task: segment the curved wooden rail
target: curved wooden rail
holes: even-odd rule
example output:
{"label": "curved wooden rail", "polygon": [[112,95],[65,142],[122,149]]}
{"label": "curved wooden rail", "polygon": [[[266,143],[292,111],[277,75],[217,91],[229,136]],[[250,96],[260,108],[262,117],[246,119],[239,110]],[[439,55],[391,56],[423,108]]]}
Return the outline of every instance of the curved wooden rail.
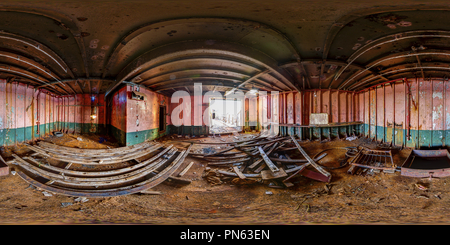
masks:
{"label": "curved wooden rail", "polygon": [[[180,167],[191,150],[192,144],[186,149],[180,152],[172,145],[165,147],[159,144],[143,144],[133,148],[139,149],[139,154],[133,151],[128,151],[128,154],[117,154],[120,159],[134,159],[134,157],[141,157],[159,150],[159,152],[153,156],[132,166],[104,171],[83,171],[71,170],[50,165],[40,163],[31,157],[26,157],[22,158],[14,154],[15,161],[18,166],[18,175],[25,181],[34,186],[53,193],[70,196],[93,197],[102,197],[124,195],[136,193],[155,186],[170,178],[173,173]],[[118,162],[115,158],[113,162]],[[107,151],[111,153],[114,151]]]}

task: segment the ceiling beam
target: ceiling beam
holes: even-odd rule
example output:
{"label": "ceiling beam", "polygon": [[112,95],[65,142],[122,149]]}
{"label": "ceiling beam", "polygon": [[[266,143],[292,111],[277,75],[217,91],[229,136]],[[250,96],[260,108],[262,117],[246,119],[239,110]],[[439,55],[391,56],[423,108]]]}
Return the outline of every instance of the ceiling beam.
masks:
{"label": "ceiling beam", "polygon": [[363,70],[358,72],[348,79],[342,82],[340,86],[337,88],[340,89],[344,87],[344,86],[352,81],[357,77],[364,73],[364,72],[368,71],[377,65],[378,65],[384,62],[402,58],[403,58],[426,55],[437,56],[450,56],[450,51],[442,50],[432,50],[434,51],[429,51],[417,52],[413,53],[409,51],[404,54],[396,55],[398,54],[383,57],[372,62]]}
{"label": "ceiling beam", "polygon": [[[26,37],[20,35],[7,32],[3,30],[1,31],[0,32],[0,39],[9,40],[10,40],[24,44],[28,47],[32,48],[38,52],[39,53],[43,54],[43,57],[47,57],[54,61],[60,69],[66,73],[71,77],[74,78],[74,75],[71,70],[61,57],[58,55],[51,49],[45,45],[41,43]],[[41,57],[37,56],[38,58],[43,59]],[[49,63],[46,64],[50,65]]]}
{"label": "ceiling beam", "polygon": [[113,81],[115,80],[109,79],[103,79],[94,77],[92,78],[84,78],[70,79],[66,79],[62,80],[59,82],[56,81],[52,82],[47,83],[49,84],[44,84],[39,87],[43,87],[51,85],[58,83],[66,83],[78,81],[78,82],[83,81],[97,81],[99,80],[103,82]]}
{"label": "ceiling beam", "polygon": [[254,80],[255,79],[260,77],[266,74],[270,73],[270,70],[264,70],[266,71],[262,71],[254,75],[238,85],[237,87],[233,87],[231,90],[226,93],[226,95],[230,93],[232,93],[237,89],[238,89],[248,83]]}
{"label": "ceiling beam", "polygon": [[[158,74],[162,70],[167,71],[175,69],[168,69],[168,67],[174,66],[178,68],[174,70],[180,70],[180,67],[184,67],[184,69],[194,69],[203,68],[220,69],[224,69],[224,67],[232,67],[235,69],[228,69],[231,70],[237,71],[236,67],[239,67],[239,70],[247,70],[250,72],[256,72],[261,71],[261,67],[256,66],[243,61],[236,60],[228,57],[221,57],[199,56],[190,56],[178,58],[162,62],[155,65],[141,72],[128,81],[135,82],[141,82],[144,80],[151,78],[151,75],[146,78],[146,74]],[[188,66],[184,65],[188,62]],[[210,65],[215,64],[217,65]]]}
{"label": "ceiling beam", "polygon": [[[212,81],[202,82],[202,86],[209,86],[228,87],[233,88],[236,86],[235,83],[226,81],[222,82]],[[161,91],[173,89],[178,88],[185,88],[186,86],[186,84],[174,83],[176,84],[169,84],[167,85],[154,88],[150,88],[150,90],[152,90],[156,92],[161,92]],[[264,88],[264,90],[267,90],[265,86],[261,86],[260,88]],[[193,83],[189,85],[194,87],[194,83]],[[245,90],[249,90],[246,88],[241,88],[241,89]]]}
{"label": "ceiling beam", "polygon": [[245,78],[250,77],[250,75],[238,72],[227,70],[216,69],[204,68],[194,69],[187,70],[181,69],[174,71],[169,71],[163,74],[160,74],[145,80],[139,81],[134,83],[143,84],[149,86],[156,85],[163,82],[174,80],[178,77],[185,78],[190,78],[201,77],[202,75],[211,76],[220,76],[232,78],[236,80],[247,79]]}
{"label": "ceiling beam", "polygon": [[[337,80],[340,76],[354,61],[367,52],[373,49],[389,43],[398,42],[402,40],[417,38],[450,38],[450,31],[426,30],[421,30],[419,31],[413,31],[393,34],[388,36],[382,37],[367,44],[360,48],[351,55],[347,61],[348,65],[345,66],[336,76],[335,80]],[[418,32],[431,32],[444,33],[442,34],[420,34],[408,36],[407,34],[414,34]],[[389,39],[386,41],[382,41],[384,39]],[[379,41],[383,42],[378,43]]]}
{"label": "ceiling beam", "polygon": [[[363,86],[363,85],[367,86],[369,84],[373,84],[373,82],[369,83],[368,82],[372,81],[372,80],[380,78],[381,75],[385,76],[387,75],[400,73],[409,71],[418,70],[432,70],[449,72],[450,74],[450,69],[449,64],[444,64],[442,65],[447,65],[446,67],[442,66],[437,66],[433,63],[429,65],[427,64],[423,64],[422,66],[418,67],[407,67],[407,65],[412,65],[410,64],[403,64],[399,66],[397,66],[391,70],[390,71],[386,71],[377,76],[374,76],[363,81],[354,85],[349,87],[349,90],[354,90]],[[388,79],[391,80],[393,79]]]}
{"label": "ceiling beam", "polygon": [[175,43],[160,47],[145,53],[135,59],[122,69],[117,76],[117,80],[110,85],[105,94],[107,97],[121,82],[136,76],[144,70],[152,66],[163,61],[185,56],[194,56],[199,54],[218,57],[230,57],[250,63],[262,68],[271,70],[272,75],[277,77],[277,79],[293,88],[298,89],[286,76],[285,71],[278,67],[278,63],[268,56],[267,55],[256,50],[240,44],[220,41],[216,41],[214,46],[205,48],[204,42],[196,40],[184,41],[186,42]]}

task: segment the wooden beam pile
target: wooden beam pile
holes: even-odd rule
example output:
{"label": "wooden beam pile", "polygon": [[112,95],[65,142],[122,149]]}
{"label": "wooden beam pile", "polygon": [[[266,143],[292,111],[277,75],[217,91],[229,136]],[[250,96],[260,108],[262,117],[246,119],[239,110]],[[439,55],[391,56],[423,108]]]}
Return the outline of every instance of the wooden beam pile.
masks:
{"label": "wooden beam pile", "polygon": [[180,151],[172,145],[167,146],[153,142],[146,142],[131,146],[108,149],[83,149],[60,146],[41,141],[36,145],[27,145],[27,147],[36,153],[23,157],[13,154],[18,170],[19,176],[34,186],[53,193],[71,196],[92,197],[100,197],[124,195],[140,192],[155,186],[170,178],[177,178],[171,176],[182,164],[191,150],[192,144],[186,149]]}
{"label": "wooden beam pile", "polygon": [[[237,142],[223,142],[231,146],[220,151],[206,154],[196,153],[190,155],[207,162],[208,167],[207,171],[211,171],[211,167],[218,168],[222,167],[229,168],[228,170],[218,169],[213,170],[221,176],[239,177],[241,180],[252,179],[257,181],[272,180],[281,180],[285,186],[289,187],[293,185],[289,180],[295,176],[300,175],[320,181],[326,182],[330,182],[332,175],[315,162],[326,156],[326,152],[315,159],[311,159],[293,136],[285,137],[278,136],[270,137],[265,137],[259,136],[249,140]],[[290,159],[284,152],[289,150],[298,150],[304,157],[304,159]],[[285,145],[293,142],[296,147],[285,147]],[[315,168],[315,172],[307,169],[308,165]],[[285,155],[285,158],[278,158]]]}

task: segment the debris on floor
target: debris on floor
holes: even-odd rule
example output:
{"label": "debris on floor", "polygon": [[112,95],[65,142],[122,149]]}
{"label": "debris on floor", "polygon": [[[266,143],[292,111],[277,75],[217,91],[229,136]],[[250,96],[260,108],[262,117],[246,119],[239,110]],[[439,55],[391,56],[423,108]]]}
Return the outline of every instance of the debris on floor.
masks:
{"label": "debris on floor", "polygon": [[10,169],[6,162],[0,154],[0,176],[5,176],[9,175]]}
{"label": "debris on floor", "polygon": [[[390,150],[385,151],[385,150],[362,149],[353,159],[350,163],[352,165],[358,167],[374,169],[374,171],[382,171],[388,173],[395,173],[397,166],[393,161],[392,154]],[[352,170],[351,169],[350,174]]]}
{"label": "debris on floor", "polygon": [[[302,176],[319,181],[326,182],[330,182],[332,175],[316,162],[328,154],[325,153],[312,159],[293,136],[288,137],[261,135],[256,135],[249,139],[237,141],[220,143],[215,142],[223,147],[218,151],[214,151],[211,146],[202,148],[204,153],[200,150],[195,151],[191,156],[207,163],[208,167],[204,171],[202,177],[206,179],[211,185],[219,185],[225,182],[252,184],[259,183],[272,184],[277,181],[284,187],[292,187],[291,179]],[[291,159],[285,152],[290,150],[297,150],[303,155],[304,159]],[[271,187],[275,188],[280,185],[272,185]],[[209,144],[202,142],[198,142],[198,144]]]}
{"label": "debris on floor", "polygon": [[58,145],[43,141],[39,141],[36,145],[24,144],[34,153],[23,156],[19,156],[13,153],[14,163],[18,169],[18,174],[23,180],[36,187],[42,189],[45,196],[49,196],[53,193],[77,197],[106,197],[124,195],[141,192],[157,185],[167,180],[183,181],[180,177],[171,176],[183,163],[190,151],[192,144],[181,150],[171,145],[166,145],[151,141],[147,141],[142,143],[130,146],[108,149],[82,149]]}
{"label": "debris on floor", "polygon": [[431,178],[437,178],[446,177],[450,176],[450,155],[447,149],[441,149],[439,150],[412,150],[408,157],[401,165],[401,175],[410,177]]}
{"label": "debris on floor", "polygon": [[[2,150],[2,155],[11,168],[18,170],[16,176],[2,177],[4,191],[0,198],[0,209],[13,209],[16,213],[35,212],[50,208],[62,218],[70,210],[79,218],[96,216],[99,220],[114,219],[118,214],[122,217],[131,217],[143,220],[148,218],[150,214],[162,213],[158,218],[177,222],[182,214],[194,213],[197,220],[213,213],[229,218],[230,212],[238,213],[243,220],[251,219],[249,215],[256,217],[282,217],[275,215],[280,212],[287,213],[283,217],[307,214],[302,220],[316,221],[325,217],[330,220],[345,220],[352,216],[353,221],[368,220],[377,220],[385,214],[393,215],[391,207],[400,207],[401,212],[393,216],[408,221],[408,212],[416,214],[418,209],[423,210],[422,217],[438,207],[435,203],[445,203],[449,197],[445,180],[423,178],[419,181],[399,175],[385,174],[378,169],[355,166],[349,163],[363,149],[376,149],[377,143],[373,142],[361,147],[365,140],[341,141],[333,141],[325,143],[296,140],[305,154],[325,172],[332,174],[331,182],[327,182],[328,178],[310,163],[290,137],[257,135],[244,133],[218,137],[190,138],[190,140],[169,136],[148,143],[153,145],[160,144],[165,146],[141,157],[125,162],[108,164],[105,154],[89,155],[89,151],[94,149],[112,152],[117,151],[118,147],[108,149],[111,143],[109,139],[105,143],[109,145],[99,145],[99,137],[76,136],[83,137],[83,142],[66,134],[62,137],[51,136],[30,145],[44,152],[36,152],[25,145],[20,146],[23,151],[13,148],[6,154]],[[160,185],[134,193],[134,195],[110,196],[106,195],[101,198],[92,198],[88,196],[66,196],[54,191],[38,187],[43,184],[55,188],[63,184],[55,182],[61,180],[72,182],[74,177],[105,178],[101,176],[80,176],[68,175],[69,172],[90,172],[100,175],[104,172],[124,169],[146,161],[162,152],[167,146],[172,145],[180,152],[188,147],[185,141],[199,142],[193,144],[183,164]],[[11,155],[15,154],[38,169],[46,171],[51,166],[59,172],[48,171],[65,178],[36,178],[40,185],[33,185],[22,180],[19,175],[25,171],[20,165],[10,163],[19,161]],[[107,189],[127,187],[123,181],[122,185],[93,187],[88,190],[83,186],[65,186],[63,188],[102,192]],[[63,160],[73,150],[85,152],[76,156],[78,161],[88,159],[96,164],[69,163]],[[402,163],[409,153],[407,149],[400,154],[393,154],[393,163]],[[171,159],[170,149],[159,156],[158,161]],[[64,150],[58,153],[45,144],[55,145]],[[353,210],[339,218],[331,214],[344,213],[348,208]],[[183,188],[172,188],[173,184],[184,182]],[[166,169],[162,166],[153,173],[158,175]],[[71,145],[70,152],[61,146]],[[353,175],[347,174],[351,169],[355,170]],[[19,196],[25,200],[14,199]],[[63,138],[68,143],[63,145]],[[36,195],[29,195],[32,191]]]}
{"label": "debris on floor", "polygon": [[352,137],[347,137],[346,140],[348,141],[352,141],[358,139],[358,137],[356,136],[350,136]]}

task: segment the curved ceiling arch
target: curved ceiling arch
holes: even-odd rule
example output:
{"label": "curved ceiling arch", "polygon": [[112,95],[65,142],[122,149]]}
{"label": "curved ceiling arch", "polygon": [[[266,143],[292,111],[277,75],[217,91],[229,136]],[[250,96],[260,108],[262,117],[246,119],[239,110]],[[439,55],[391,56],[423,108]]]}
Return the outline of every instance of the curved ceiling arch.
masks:
{"label": "curved ceiling arch", "polygon": [[262,23],[244,19],[228,18],[217,18],[204,17],[200,18],[184,18],[160,21],[146,24],[135,29],[123,36],[113,49],[112,53],[106,60],[104,70],[102,77],[112,74],[117,74],[119,68],[118,64],[125,64],[136,58],[141,53],[156,48],[165,44],[193,40],[206,40],[210,43],[221,41],[246,45],[265,53],[281,63],[300,59],[298,52],[291,41],[280,31],[272,27]]}
{"label": "curved ceiling arch", "polygon": [[[429,68],[420,69],[421,63],[420,56],[425,56],[420,52],[425,49],[440,49],[445,50],[450,48],[450,30],[444,21],[450,9],[448,6],[430,6],[424,5],[398,8],[390,7],[381,7],[354,11],[340,18],[330,29],[325,44],[322,58],[325,60],[329,58],[344,62],[333,76],[329,88],[346,89],[364,88],[366,86],[357,86],[356,83],[364,82],[376,76],[376,81],[383,82],[392,78],[395,72],[386,72],[391,69],[405,69],[408,63],[415,63],[423,77],[427,76],[427,72],[433,70]],[[442,64],[450,64],[449,59],[439,59],[440,54],[434,53],[434,60]],[[350,70],[351,67],[360,66],[362,69]],[[389,63],[386,61],[398,58],[398,61]],[[444,67],[442,71],[449,72]],[[321,66],[325,66],[326,62],[323,62]],[[407,54],[398,55],[403,52]],[[439,69],[440,65],[434,68]]]}
{"label": "curved ceiling arch", "polygon": [[71,70],[62,58],[58,55],[51,49],[41,43],[34,40],[28,38],[3,31],[0,31],[0,40],[7,40],[10,42],[0,42],[0,47],[2,47],[16,52],[17,54],[38,60],[45,64],[47,64],[49,69],[52,69],[54,73],[67,73],[70,77],[75,78]]}
{"label": "curved ceiling arch", "polygon": [[208,56],[192,56],[173,60],[154,66],[144,71],[130,80],[132,82],[146,83],[147,81],[152,80],[156,76],[164,74],[164,70],[167,73],[173,72],[179,70],[186,70],[195,69],[200,67],[219,70],[222,69],[240,72],[246,74],[260,72],[262,68],[249,64],[245,63],[241,61],[234,60]]}
{"label": "curved ceiling arch", "polygon": [[[33,8],[10,6],[2,6],[0,9],[0,18],[4,12],[5,13],[24,14],[41,17],[41,18],[50,20],[54,25],[47,25],[48,29],[41,32],[47,35],[21,35],[27,37],[43,44],[50,48],[53,52],[66,59],[72,57],[73,60],[65,62],[70,63],[71,71],[70,73],[74,73],[78,76],[84,75],[89,78],[89,71],[84,40],[85,33],[81,31],[76,21],[68,15],[60,11],[47,8],[41,8],[33,5]],[[68,55],[63,51],[67,51],[67,45],[60,45],[65,47],[56,48],[59,46],[57,45],[51,45],[45,42],[52,38],[52,43],[59,39],[65,41],[72,39],[76,44],[76,48],[74,53]],[[39,21],[30,21],[29,25],[25,27],[28,30],[32,30],[36,28],[38,22],[40,26],[44,26],[43,22]],[[7,21],[3,21],[3,23],[14,22],[17,24],[13,19],[7,19]],[[33,30],[38,34],[39,30]],[[5,30],[2,25],[0,29]],[[20,34],[12,31],[10,33]],[[74,44],[69,48],[73,49]],[[24,18],[20,16],[16,16],[19,18]],[[50,36],[46,34],[50,32]],[[78,56],[82,57],[74,59]],[[19,28],[14,30],[21,30]]]}
{"label": "curved ceiling arch", "polygon": [[53,82],[58,82],[58,84],[51,85],[48,89],[52,92],[58,94],[67,94],[74,91],[60,81],[64,79],[74,79],[76,76],[83,75],[85,68],[85,63],[82,58],[82,42],[78,37],[80,32],[76,24],[68,17],[56,11],[44,10],[37,8],[0,7],[0,50],[2,62],[5,66],[14,67],[14,69],[7,70],[6,68],[2,68],[2,79],[9,76],[17,80],[21,78],[22,82],[26,81],[33,85],[48,85]]}
{"label": "curved ceiling arch", "polygon": [[[257,78],[268,83],[273,83],[275,86],[284,88],[284,90],[297,90],[292,78],[284,69],[278,67],[277,61],[258,50],[232,43],[217,41],[208,45],[204,44],[209,40],[198,40],[196,41],[188,41],[170,44],[148,51],[136,58],[131,62],[118,74],[116,82],[108,89],[107,95],[124,81],[132,81],[139,84],[139,78],[146,77],[146,72],[155,71],[155,68],[175,62],[181,62],[179,60],[192,59],[200,57],[223,61],[233,65],[226,67],[221,67],[222,74],[217,73],[217,79],[220,79],[224,72],[231,72],[240,71],[243,76],[239,80],[239,77],[235,77],[238,82],[234,85],[235,87],[242,86]],[[173,66],[172,70],[164,70],[152,75],[164,74],[167,78],[173,72],[183,71],[183,67]],[[215,75],[208,72],[203,73],[197,69],[197,77],[207,76],[210,77]],[[254,67],[254,70],[249,69],[246,74],[240,67],[241,66]],[[197,66],[192,63],[186,71],[188,72]],[[199,69],[204,68],[204,63],[199,62]],[[192,76],[192,82],[188,85],[192,85],[195,81],[196,76]],[[161,82],[171,82],[167,79]]]}
{"label": "curved ceiling arch", "polygon": [[383,14],[393,12],[415,11],[426,10],[450,10],[450,7],[447,5],[434,5],[414,4],[414,5],[398,7],[399,6],[377,6],[369,8],[361,9],[356,10],[346,14],[335,21],[330,28],[327,34],[323,48],[322,59],[327,60],[331,46],[342,29],[349,26],[353,22],[360,18],[379,14]]}
{"label": "curved ceiling arch", "polygon": [[[158,68],[171,72],[179,64],[178,70],[195,70],[201,66],[211,69],[239,72],[247,76],[239,79],[218,75],[198,74],[197,81],[203,81],[216,89],[223,83],[223,91],[235,86],[244,89],[250,85],[288,91],[303,88],[338,88],[357,89],[394,78],[401,74],[426,77],[448,73],[446,67],[450,61],[445,55],[415,55],[411,46],[418,48],[422,45],[427,49],[416,52],[435,50],[450,50],[450,29],[446,24],[450,6],[443,1],[417,2],[381,0],[377,3],[345,4],[340,2],[316,1],[310,3],[286,1],[253,4],[242,2],[217,8],[217,3],[205,2],[194,8],[187,2],[174,6],[166,1],[141,1],[130,3],[122,1],[95,3],[90,2],[64,3],[52,0],[38,3],[6,1],[0,7],[0,52],[6,52],[26,58],[42,70],[13,58],[0,58],[3,76],[14,76],[35,85],[47,87],[58,94],[75,93],[110,92],[126,75],[131,75],[122,81],[140,82],[139,77],[144,81],[159,73]],[[218,50],[204,54],[187,52],[180,56],[182,50]],[[407,54],[411,55],[385,60],[395,55]],[[182,76],[178,82],[194,82]],[[142,68],[133,74],[133,68]],[[235,54],[230,55],[220,50]],[[6,72],[10,65],[11,72]],[[166,87],[179,86],[171,84]]]}
{"label": "curved ceiling arch", "polygon": [[[424,49],[424,45],[428,47],[427,43],[431,42],[436,43],[435,39],[444,39],[450,41],[450,31],[432,30],[420,30],[418,31],[413,31],[398,33],[382,37],[378,39],[366,44],[360,48],[355,52],[348,58],[347,63],[335,76],[334,80],[337,80],[340,76],[353,62],[357,61],[360,57],[367,56],[371,58],[380,53],[379,50],[382,46],[390,44],[395,43],[396,47],[400,46],[410,51],[414,51],[410,43],[402,44],[401,41],[405,42],[411,39],[421,39],[421,43],[414,46],[415,48],[420,49]],[[400,52],[401,48],[396,48],[395,50],[391,50],[391,52]]]}
{"label": "curved ceiling arch", "polygon": [[[401,54],[389,55],[368,64],[367,64],[366,68],[354,74],[340,85],[339,89],[344,87],[366,72],[372,69],[377,66],[390,61],[397,61],[401,59],[412,58],[414,60],[402,60],[399,62],[394,62],[390,64],[385,66],[389,68],[399,65],[402,65],[406,63],[410,64],[412,63],[421,56],[432,56],[435,58],[441,56],[445,56],[449,57],[450,55],[449,51],[439,50],[428,50],[430,51],[416,52],[405,52]],[[446,63],[450,64],[450,59],[445,62]],[[417,68],[420,69],[421,66]]]}

